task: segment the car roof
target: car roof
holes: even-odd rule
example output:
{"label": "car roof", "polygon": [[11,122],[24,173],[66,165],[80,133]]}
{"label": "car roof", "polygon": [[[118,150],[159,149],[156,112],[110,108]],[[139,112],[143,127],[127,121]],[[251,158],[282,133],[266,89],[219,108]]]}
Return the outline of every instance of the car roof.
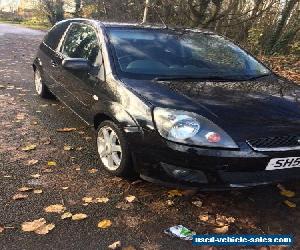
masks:
{"label": "car roof", "polygon": [[135,29],[133,28],[140,29],[152,29],[150,30],[156,29],[170,31],[176,31],[181,32],[179,31],[192,32],[213,34],[216,34],[213,32],[208,30],[195,28],[190,28],[175,26],[167,26],[163,24],[145,23],[135,23],[115,22],[110,22],[102,21],[94,19],[77,18],[73,19],[68,19],[63,21],[79,21],[86,22],[97,23],[104,27],[111,28],[122,28],[127,29],[125,28],[130,28]]}

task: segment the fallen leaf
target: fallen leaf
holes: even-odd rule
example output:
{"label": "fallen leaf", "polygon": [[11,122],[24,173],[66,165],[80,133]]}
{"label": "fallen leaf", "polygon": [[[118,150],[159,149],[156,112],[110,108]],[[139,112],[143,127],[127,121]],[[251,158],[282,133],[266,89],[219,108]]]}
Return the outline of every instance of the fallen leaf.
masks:
{"label": "fallen leaf", "polygon": [[63,205],[59,204],[53,204],[55,205],[50,205],[44,208],[44,211],[50,213],[62,213],[64,212],[66,208]]}
{"label": "fallen leaf", "polygon": [[74,169],[77,171],[80,171],[81,169],[82,168],[78,167]]}
{"label": "fallen leaf", "polygon": [[62,187],[63,190],[65,190],[69,189],[69,187]]}
{"label": "fallen leaf", "polygon": [[26,115],[25,113],[20,113],[16,115],[16,119],[19,120],[24,120]]}
{"label": "fallen leaf", "polygon": [[92,137],[84,137],[85,140],[92,140]]}
{"label": "fallen leaf", "polygon": [[213,230],[215,232],[213,233],[220,234],[224,234],[228,232],[229,228],[229,226],[225,225],[227,226],[219,227],[218,227]]}
{"label": "fallen leaf", "polygon": [[10,175],[5,175],[2,177],[7,178],[12,178],[12,176]]}
{"label": "fallen leaf", "polygon": [[112,222],[110,220],[106,219],[103,220],[98,223],[98,228],[106,229],[107,228],[111,226],[112,224]]}
{"label": "fallen leaf", "polygon": [[46,173],[52,173],[54,171],[51,169],[44,169],[43,172]]}
{"label": "fallen leaf", "polygon": [[93,174],[97,172],[99,171],[96,169],[90,169],[87,171],[91,174]]}
{"label": "fallen leaf", "polygon": [[5,228],[4,230],[4,227],[0,226],[0,233],[4,232]]}
{"label": "fallen leaf", "polygon": [[43,190],[39,189],[35,189],[37,190],[33,190],[34,195],[35,194],[39,194],[43,193]]}
{"label": "fallen leaf", "polygon": [[61,219],[64,219],[62,220],[69,218],[73,217],[72,216],[72,213],[68,212],[65,212],[65,213],[61,215]]}
{"label": "fallen leaf", "polygon": [[82,220],[88,217],[87,215],[82,213],[80,213],[72,215],[72,220],[73,220],[77,221]]}
{"label": "fallen leaf", "polygon": [[37,146],[34,144],[30,144],[32,145],[28,145],[26,146],[21,148],[22,151],[28,151],[35,150]]}
{"label": "fallen leaf", "polygon": [[38,174],[32,174],[31,177],[36,178],[38,178],[42,175]]}
{"label": "fallen leaf", "polygon": [[84,148],[82,147],[77,147],[76,150],[78,151],[80,151]]}
{"label": "fallen leaf", "polygon": [[93,202],[93,198],[91,197],[83,197],[82,200],[83,201],[86,203],[92,203]]}
{"label": "fallen leaf", "polygon": [[29,166],[30,166],[34,165],[38,163],[38,160],[31,159],[33,160],[28,160],[26,165]]}
{"label": "fallen leaf", "polygon": [[209,220],[209,216],[206,212],[205,214],[198,215],[200,216],[198,218],[201,220],[199,221],[207,222]]}
{"label": "fallen leaf", "polygon": [[33,124],[31,125],[37,125],[39,123],[35,121],[31,123]]}
{"label": "fallen leaf", "polygon": [[27,198],[29,196],[26,194],[17,193],[19,194],[15,194],[12,198],[14,200],[18,200]]}
{"label": "fallen leaf", "polygon": [[293,202],[286,200],[285,199],[284,204],[291,208],[296,208],[296,204]]}
{"label": "fallen leaf", "polygon": [[76,131],[76,128],[61,128],[56,130],[58,131],[56,132],[69,132]]}
{"label": "fallen leaf", "polygon": [[168,193],[168,197],[170,198],[178,196],[181,197],[183,195],[182,191],[176,189],[174,190],[169,190]]}
{"label": "fallen leaf", "polygon": [[200,208],[202,207],[203,203],[202,201],[198,200],[197,201],[193,201],[192,204]]}
{"label": "fallen leaf", "polygon": [[73,147],[66,145],[64,147],[64,151],[69,151],[73,150]]}
{"label": "fallen leaf", "polygon": [[295,192],[288,190],[283,190],[285,191],[280,191],[280,194],[283,196],[287,196],[285,197],[291,198],[295,196]]}
{"label": "fallen leaf", "polygon": [[95,203],[107,203],[109,200],[109,198],[103,197],[99,197],[101,198],[96,198],[95,201]]}
{"label": "fallen leaf", "polygon": [[117,241],[108,246],[109,250],[110,249],[116,250],[121,248],[121,242],[119,241]]}
{"label": "fallen leaf", "polygon": [[54,230],[55,225],[51,223],[49,224],[47,224],[43,225],[34,231],[36,234],[44,235],[49,233],[49,230],[50,232],[53,228]]}
{"label": "fallen leaf", "polygon": [[19,188],[18,191],[23,192],[25,192],[33,190],[33,188],[29,187],[24,187],[26,186]]}
{"label": "fallen leaf", "polygon": [[137,198],[135,196],[131,195],[129,196],[128,196],[124,199],[128,202],[131,203]]}
{"label": "fallen leaf", "polygon": [[291,198],[295,196],[295,192],[289,190],[284,187],[283,185],[279,184],[277,186],[280,191],[280,194],[283,196],[287,196],[285,197]]}
{"label": "fallen leaf", "polygon": [[30,222],[26,222],[22,223],[21,227],[22,231],[27,232],[32,232],[36,230],[40,227],[44,225],[45,223],[46,225],[46,220],[43,218],[41,218]]}
{"label": "fallen leaf", "polygon": [[167,205],[169,206],[173,206],[174,205],[174,201],[170,200],[167,200]]}
{"label": "fallen leaf", "polygon": [[54,161],[48,161],[47,165],[48,163],[48,166],[56,166],[58,164]]}

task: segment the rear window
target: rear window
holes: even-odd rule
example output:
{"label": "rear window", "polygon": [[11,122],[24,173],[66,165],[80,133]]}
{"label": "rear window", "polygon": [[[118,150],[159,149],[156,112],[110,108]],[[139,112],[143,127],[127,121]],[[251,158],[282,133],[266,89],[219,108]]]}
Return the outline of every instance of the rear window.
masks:
{"label": "rear window", "polygon": [[51,48],[51,49],[56,50],[63,35],[68,26],[69,26],[70,22],[65,21],[60,23],[59,23],[54,26],[45,37],[44,39],[44,43]]}

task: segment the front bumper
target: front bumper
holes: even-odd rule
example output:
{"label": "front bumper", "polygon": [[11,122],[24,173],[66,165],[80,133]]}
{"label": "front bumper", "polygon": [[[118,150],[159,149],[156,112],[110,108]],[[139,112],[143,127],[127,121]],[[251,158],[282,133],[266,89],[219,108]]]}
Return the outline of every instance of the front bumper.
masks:
{"label": "front bumper", "polygon": [[166,141],[154,131],[145,131],[142,133],[132,134],[128,136],[130,147],[135,168],[142,178],[149,181],[176,187],[189,188],[219,189],[249,187],[254,186],[288,181],[300,179],[300,168],[296,168],[280,170],[266,171],[265,169],[269,162],[273,158],[300,157],[300,151],[270,152],[256,152],[245,143],[239,143],[240,150],[217,149],[188,146]]}

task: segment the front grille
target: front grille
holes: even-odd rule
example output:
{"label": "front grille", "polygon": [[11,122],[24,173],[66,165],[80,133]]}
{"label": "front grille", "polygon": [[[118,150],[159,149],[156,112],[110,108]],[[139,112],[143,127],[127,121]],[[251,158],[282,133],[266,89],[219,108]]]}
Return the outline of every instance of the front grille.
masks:
{"label": "front grille", "polygon": [[300,148],[300,136],[292,135],[293,136],[268,137],[255,139],[247,140],[248,144],[254,149],[257,150],[266,151],[274,149],[274,150],[279,149],[284,149],[288,150],[289,149]]}

